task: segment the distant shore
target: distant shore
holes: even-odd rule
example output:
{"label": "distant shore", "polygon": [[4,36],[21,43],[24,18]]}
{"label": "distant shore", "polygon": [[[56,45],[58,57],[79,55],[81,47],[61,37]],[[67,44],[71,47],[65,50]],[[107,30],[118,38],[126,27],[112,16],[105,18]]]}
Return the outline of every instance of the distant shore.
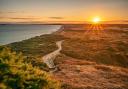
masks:
{"label": "distant shore", "polygon": [[26,24],[23,25],[19,24],[21,25],[13,24],[14,25],[8,24],[10,25],[1,25],[0,28],[0,45],[4,45],[9,44],[15,42],[17,42],[33,38],[33,37],[40,36],[44,34],[50,34],[55,32],[62,27],[60,26],[62,25],[26,25],[28,24],[24,25]]}

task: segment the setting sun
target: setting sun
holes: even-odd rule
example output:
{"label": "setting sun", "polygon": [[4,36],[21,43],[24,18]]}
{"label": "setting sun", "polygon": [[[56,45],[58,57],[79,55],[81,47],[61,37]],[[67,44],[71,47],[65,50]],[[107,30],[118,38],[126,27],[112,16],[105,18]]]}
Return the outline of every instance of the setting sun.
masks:
{"label": "setting sun", "polygon": [[93,22],[95,23],[99,23],[101,21],[99,17],[95,17],[94,19],[93,17]]}

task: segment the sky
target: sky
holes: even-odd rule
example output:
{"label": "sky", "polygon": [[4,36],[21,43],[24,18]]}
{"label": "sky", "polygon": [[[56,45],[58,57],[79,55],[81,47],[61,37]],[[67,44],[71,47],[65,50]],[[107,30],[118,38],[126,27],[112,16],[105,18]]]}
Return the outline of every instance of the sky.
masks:
{"label": "sky", "polygon": [[128,10],[127,12],[128,6],[128,0],[0,0],[0,22],[43,22],[64,22],[68,21],[71,22],[84,21],[82,22],[90,21],[95,17],[100,17],[102,21],[128,21]]}

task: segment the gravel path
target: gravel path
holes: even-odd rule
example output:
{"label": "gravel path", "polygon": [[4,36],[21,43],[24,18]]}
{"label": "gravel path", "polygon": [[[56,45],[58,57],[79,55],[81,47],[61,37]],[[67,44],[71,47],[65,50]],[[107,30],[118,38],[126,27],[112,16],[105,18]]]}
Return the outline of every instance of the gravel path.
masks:
{"label": "gravel path", "polygon": [[43,56],[42,60],[43,58],[44,63],[46,63],[48,67],[52,69],[56,68],[55,64],[53,63],[55,62],[53,62],[57,55],[58,56],[59,55],[61,50],[62,50],[62,46],[61,45],[63,41],[62,39],[61,41],[57,41],[56,44],[58,48],[58,49],[44,56]]}

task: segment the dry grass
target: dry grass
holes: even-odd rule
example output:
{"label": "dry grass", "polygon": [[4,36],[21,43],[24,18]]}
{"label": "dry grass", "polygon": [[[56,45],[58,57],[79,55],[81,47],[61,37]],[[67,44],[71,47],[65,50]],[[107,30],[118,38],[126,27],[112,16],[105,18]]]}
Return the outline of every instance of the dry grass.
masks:
{"label": "dry grass", "polygon": [[[66,28],[62,31],[57,34],[59,34],[70,39],[65,40],[62,46],[63,48],[63,50],[61,52],[66,55],[74,58],[87,60],[95,62],[109,65],[113,65],[125,67],[128,67],[128,55],[127,57],[128,51],[128,36],[126,30],[118,30],[108,29],[100,31],[92,31],[86,30],[88,29],[83,26],[79,25],[69,25],[64,27]],[[123,25],[119,25],[120,29],[122,26]],[[113,26],[115,26],[114,24]],[[118,26],[117,24],[116,26]]]}
{"label": "dry grass", "polygon": [[[61,55],[57,58],[56,58],[55,62],[59,68],[61,70],[54,74],[55,78],[60,81],[63,85],[63,89],[128,89],[128,55],[128,42],[128,38],[127,31],[125,30],[117,30],[109,29],[101,31],[98,33],[95,31],[90,31],[89,33],[83,25],[66,25],[64,30],[56,34],[59,34],[65,37],[69,38],[70,39],[66,39],[62,45],[63,49],[61,52],[64,55]],[[123,29],[125,27],[121,25],[111,25],[114,26],[118,26]],[[105,28],[109,26],[107,25],[106,24]]]}
{"label": "dry grass", "polygon": [[96,64],[95,62],[86,61],[84,60],[80,60],[65,56],[66,55],[61,55],[56,59],[56,63],[59,67],[60,71],[54,73],[54,77],[58,80],[63,84],[63,89],[127,89],[128,85],[128,69],[119,67],[109,66]]}
{"label": "dry grass", "polygon": [[104,71],[112,71],[112,70],[109,66],[101,65],[98,65],[94,66],[96,69]]}
{"label": "dry grass", "polygon": [[[88,31],[85,25],[67,25],[66,24],[65,29],[50,35],[45,35],[38,37],[33,38],[28,40],[17,43],[12,44],[8,45],[14,49],[14,50],[18,51],[22,51],[25,55],[42,56],[48,53],[57,49],[55,42],[62,39],[67,38],[62,45],[62,49],[61,53],[63,53],[57,57],[55,61],[55,64],[59,67],[60,71],[54,73],[54,78],[58,80],[63,84],[62,88],[65,89],[128,89],[128,45],[128,31],[124,30],[116,30],[110,29],[101,31],[97,33],[96,31]],[[119,25],[115,25],[118,26],[123,29],[126,26]],[[103,27],[108,27],[108,25],[107,25]],[[35,63],[38,64],[40,63]],[[127,68],[122,68],[125,67]]]}

